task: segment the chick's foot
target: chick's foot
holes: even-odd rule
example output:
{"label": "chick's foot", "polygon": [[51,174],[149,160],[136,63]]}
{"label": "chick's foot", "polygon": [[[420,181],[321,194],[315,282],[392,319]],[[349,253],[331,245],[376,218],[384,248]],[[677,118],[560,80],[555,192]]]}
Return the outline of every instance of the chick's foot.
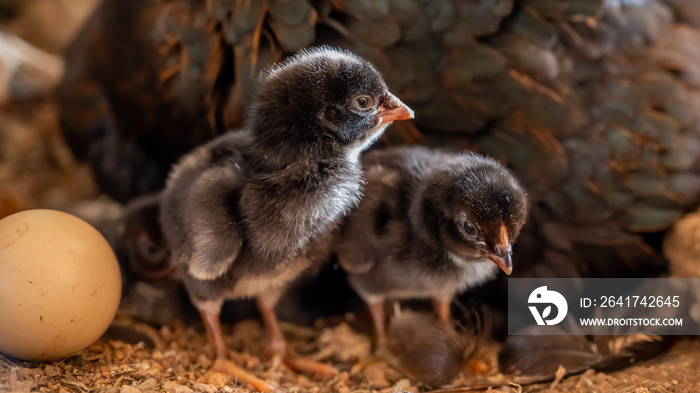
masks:
{"label": "chick's foot", "polygon": [[336,368],[329,364],[317,362],[307,358],[287,355],[284,359],[284,364],[291,369],[298,372],[302,372],[330,376],[338,374],[338,370]]}
{"label": "chick's foot", "polygon": [[274,307],[279,296],[275,294],[266,294],[258,297],[257,302],[266,330],[268,336],[265,351],[266,355],[272,358],[273,369],[279,363],[278,359],[281,359],[284,364],[291,369],[297,372],[327,375],[334,375],[339,372],[332,365],[317,362],[313,360],[291,354],[287,351],[287,346],[274,311]]}
{"label": "chick's foot", "polygon": [[237,383],[246,384],[258,391],[266,393],[274,390],[273,386],[242,369],[229,360],[225,359],[217,359],[211,369],[198,379],[198,382],[203,383],[210,383],[211,376],[216,373],[220,373],[229,376],[237,382]]}
{"label": "chick's foot", "polygon": [[378,345],[372,355],[363,359],[352,367],[351,374],[356,374],[360,373],[372,365],[380,362],[386,363],[390,367],[398,371],[403,373],[400,359],[390,351],[386,345]]}

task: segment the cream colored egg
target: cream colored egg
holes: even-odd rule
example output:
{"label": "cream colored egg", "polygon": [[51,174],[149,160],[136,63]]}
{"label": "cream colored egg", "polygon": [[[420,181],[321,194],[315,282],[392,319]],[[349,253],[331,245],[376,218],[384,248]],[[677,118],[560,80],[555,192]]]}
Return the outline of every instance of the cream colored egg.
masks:
{"label": "cream colored egg", "polygon": [[119,303],[121,291],[121,279],[117,260],[110,246],[100,233],[83,220],[69,214],[52,210],[30,210],[17,213],[0,220],[0,352],[25,360],[58,360],[69,356],[87,347],[103,334],[113,319]]}

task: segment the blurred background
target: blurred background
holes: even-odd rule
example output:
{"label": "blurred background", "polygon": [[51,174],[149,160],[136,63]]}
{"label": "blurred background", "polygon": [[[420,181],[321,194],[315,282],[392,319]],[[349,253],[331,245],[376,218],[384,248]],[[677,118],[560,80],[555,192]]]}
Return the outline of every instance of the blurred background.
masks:
{"label": "blurred background", "polygon": [[77,163],[66,146],[58,125],[57,107],[52,97],[54,88],[60,80],[63,70],[62,52],[98,1],[90,0],[0,0],[0,218],[24,209],[40,207],[64,207],[74,202],[94,197],[98,195],[88,168]]}

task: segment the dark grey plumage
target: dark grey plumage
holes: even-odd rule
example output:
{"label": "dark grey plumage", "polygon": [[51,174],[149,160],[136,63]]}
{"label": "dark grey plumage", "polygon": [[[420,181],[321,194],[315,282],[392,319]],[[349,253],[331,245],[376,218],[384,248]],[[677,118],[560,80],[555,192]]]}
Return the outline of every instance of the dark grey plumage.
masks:
{"label": "dark grey plumage", "polygon": [[342,218],[359,202],[361,195],[362,171],[357,155],[376,140],[392,121],[412,118],[412,112],[388,91],[379,73],[367,62],[347,51],[322,47],[302,52],[263,74],[248,114],[246,129],[225,135],[185,156],[172,172],[163,195],[161,219],[164,232],[173,252],[173,263],[180,272],[194,304],[207,319],[217,320],[222,302],[226,299],[259,296],[258,303],[268,326],[269,338],[277,348],[283,343],[272,312],[280,290],[310,266],[325,260],[331,252],[334,231]]}
{"label": "dark grey plumage", "polygon": [[240,131],[230,133],[188,155],[174,171],[165,192],[162,219],[164,230],[174,252],[173,264],[178,267],[195,305],[211,302],[217,303],[217,308],[224,299],[253,297],[263,291],[278,288],[295,278],[314,262],[321,262],[327,258],[333,231],[337,223],[361,198],[361,173],[357,164],[349,163],[343,158],[332,160],[323,159],[315,162],[292,164],[279,168],[249,168],[250,161],[256,160],[257,147],[251,131]]}
{"label": "dark grey plumage", "polygon": [[410,298],[446,296],[450,298],[457,292],[495,277],[497,266],[490,260],[497,256],[503,259],[510,259],[500,248],[502,226],[507,230],[508,246],[515,240],[527,216],[526,193],[510,172],[494,160],[471,153],[451,153],[418,147],[371,152],[364,159],[367,181],[365,197],[359,207],[352,213],[343,229],[338,249],[340,263],[349,274],[353,286],[364,298]]}

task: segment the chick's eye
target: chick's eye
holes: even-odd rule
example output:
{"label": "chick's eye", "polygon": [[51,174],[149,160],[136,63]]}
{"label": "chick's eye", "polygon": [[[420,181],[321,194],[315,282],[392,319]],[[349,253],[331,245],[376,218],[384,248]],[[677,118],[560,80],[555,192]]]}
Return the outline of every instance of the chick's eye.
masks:
{"label": "chick's eye", "polygon": [[477,234],[477,229],[475,225],[471,222],[466,221],[464,225],[465,232],[469,235],[473,236]]}
{"label": "chick's eye", "polygon": [[158,246],[155,242],[151,240],[149,236],[144,234],[140,234],[137,239],[137,249],[138,253],[142,259],[148,263],[157,263],[161,261],[165,256],[165,250]]}
{"label": "chick's eye", "polygon": [[354,100],[354,105],[357,109],[364,110],[370,109],[373,105],[373,101],[371,97],[364,95],[363,95],[356,97]]}

